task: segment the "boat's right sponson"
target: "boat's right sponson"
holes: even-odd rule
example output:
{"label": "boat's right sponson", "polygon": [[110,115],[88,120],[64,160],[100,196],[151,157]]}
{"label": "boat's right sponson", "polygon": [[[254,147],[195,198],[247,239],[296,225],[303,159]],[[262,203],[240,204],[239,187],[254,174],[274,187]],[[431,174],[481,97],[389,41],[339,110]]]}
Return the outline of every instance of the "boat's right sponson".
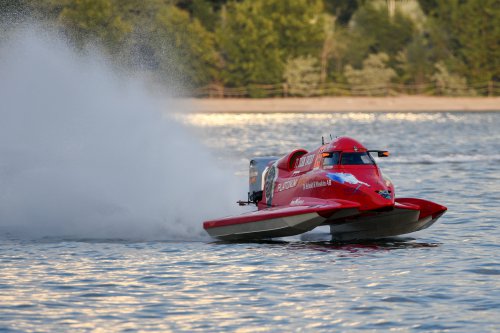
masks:
{"label": "boat's right sponson", "polygon": [[386,212],[368,212],[357,216],[344,219],[336,223],[328,221],[326,223],[330,224],[330,231],[332,235],[332,239],[342,241],[361,240],[381,238],[407,234],[427,228],[437,221],[438,218],[443,215],[447,208],[426,200],[410,198],[402,198],[396,200],[396,204],[394,209]]}

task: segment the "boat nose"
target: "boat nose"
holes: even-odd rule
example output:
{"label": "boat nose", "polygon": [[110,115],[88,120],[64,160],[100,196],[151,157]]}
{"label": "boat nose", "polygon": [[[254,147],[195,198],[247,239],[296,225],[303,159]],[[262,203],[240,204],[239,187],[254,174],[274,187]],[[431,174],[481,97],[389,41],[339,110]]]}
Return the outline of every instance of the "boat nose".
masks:
{"label": "boat nose", "polygon": [[394,191],[392,187],[378,181],[373,181],[369,183],[367,181],[367,186],[363,186],[358,189],[362,191],[363,195],[362,194],[363,199],[362,200],[364,208],[363,210],[375,210],[393,207],[395,203],[395,198]]}
{"label": "boat nose", "polygon": [[385,186],[374,186],[371,188],[366,190],[365,193],[369,195],[372,203],[374,207],[373,209],[381,208],[390,207],[394,206],[395,202],[395,197],[393,189],[389,187]]}

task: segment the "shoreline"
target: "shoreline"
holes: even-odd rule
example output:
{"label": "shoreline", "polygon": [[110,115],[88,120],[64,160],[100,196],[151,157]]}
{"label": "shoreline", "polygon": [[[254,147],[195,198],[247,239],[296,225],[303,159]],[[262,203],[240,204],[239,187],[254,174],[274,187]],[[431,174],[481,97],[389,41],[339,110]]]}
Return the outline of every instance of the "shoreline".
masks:
{"label": "shoreline", "polygon": [[259,113],[274,112],[500,112],[500,97],[448,97],[426,96],[399,96],[395,97],[323,97],[301,98],[292,97],[286,98],[265,98],[261,99],[239,98],[193,98],[181,99],[187,103],[194,112],[207,113],[244,113],[255,112]]}

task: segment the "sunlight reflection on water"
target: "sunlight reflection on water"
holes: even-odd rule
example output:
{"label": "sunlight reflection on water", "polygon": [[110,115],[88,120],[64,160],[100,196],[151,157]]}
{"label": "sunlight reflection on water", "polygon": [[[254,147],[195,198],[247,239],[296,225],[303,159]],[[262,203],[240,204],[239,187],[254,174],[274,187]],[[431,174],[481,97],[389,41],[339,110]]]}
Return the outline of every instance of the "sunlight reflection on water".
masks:
{"label": "sunlight reflection on water", "polygon": [[378,120],[385,121],[389,121],[424,122],[430,121],[439,122],[460,121],[460,118],[453,114],[439,113],[407,113],[409,112],[373,113],[342,112],[338,113],[194,113],[186,115],[177,114],[176,118],[188,124],[199,127],[234,126],[247,126],[267,124],[271,123],[276,124],[284,124],[305,121],[328,121],[331,125],[339,121],[350,121],[358,123],[363,122],[372,122]]}

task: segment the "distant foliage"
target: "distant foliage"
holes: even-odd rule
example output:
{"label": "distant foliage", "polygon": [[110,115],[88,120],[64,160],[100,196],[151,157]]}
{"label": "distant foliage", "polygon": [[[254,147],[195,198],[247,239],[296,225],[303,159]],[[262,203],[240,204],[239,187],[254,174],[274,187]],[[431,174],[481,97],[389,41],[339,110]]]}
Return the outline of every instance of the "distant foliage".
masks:
{"label": "distant foliage", "polygon": [[416,93],[421,93],[422,91],[420,87],[426,83],[434,71],[434,68],[432,59],[432,55],[428,52],[429,46],[428,40],[422,36],[415,37],[411,43],[396,56],[396,64],[395,68],[398,72],[400,81],[404,83],[416,85]]}
{"label": "distant foliage", "polygon": [[466,78],[471,82],[482,82],[493,81],[500,82],[500,6],[498,0],[436,0],[427,2],[427,10],[429,14],[428,29],[433,48],[429,51],[435,54],[436,62],[443,61],[458,74]]}
{"label": "distant foliage", "polygon": [[156,29],[151,33],[154,37],[153,42],[153,48],[157,54],[158,62],[158,70],[166,77],[175,77],[178,81],[183,82],[187,85],[199,86],[209,84],[217,75],[217,65],[218,57],[214,47],[214,35],[206,30],[197,19],[191,20],[188,13],[179,9],[173,5],[160,10],[156,16]]}
{"label": "distant foliage", "polygon": [[57,1],[51,2],[45,2],[49,5],[55,6],[54,10],[60,10],[57,16],[57,20],[63,25],[68,36],[81,47],[87,43],[96,41],[107,46],[110,50],[115,51],[117,47],[133,29],[131,23],[124,20],[121,15],[119,6],[117,2],[112,0],[79,0],[77,1],[60,1],[59,7],[56,5]]}
{"label": "distant foliage", "polygon": [[363,62],[363,68],[358,70],[353,68],[351,65],[347,65],[345,69],[345,75],[352,89],[354,94],[381,95],[389,94],[388,85],[392,79],[396,77],[396,72],[392,69],[387,67],[387,63],[389,59],[389,55],[383,53],[369,55]]}
{"label": "distant foliage", "polygon": [[368,55],[383,52],[390,56],[388,60],[393,65],[395,56],[411,42],[416,32],[414,23],[411,18],[401,11],[397,9],[393,17],[390,16],[386,7],[380,6],[376,6],[376,2],[372,1],[367,1],[354,15],[350,23],[349,36],[351,46],[346,50],[351,64],[356,67],[360,66],[362,62]]}
{"label": "distant foliage", "polygon": [[224,63],[222,78],[223,83],[230,86],[242,86],[254,84],[271,84],[280,82],[284,65],[282,60],[283,52],[279,47],[279,36],[275,30],[273,21],[267,16],[264,1],[244,1],[242,2],[233,2],[228,5],[220,26],[216,33],[218,46]]}
{"label": "distant foliage", "polygon": [[300,57],[288,60],[285,68],[284,77],[286,84],[287,84],[288,94],[292,96],[302,96],[307,97],[314,94],[320,82],[320,70],[317,59],[310,56],[306,57]]}
{"label": "distant foliage", "polygon": [[476,94],[474,90],[468,88],[467,84],[466,79],[456,74],[449,73],[446,67],[443,62],[440,62],[435,65],[436,72],[432,75],[432,79],[436,86],[438,93],[442,95],[457,96],[475,96]]}
{"label": "distant foliage", "polygon": [[217,39],[224,65],[223,74],[223,82],[230,86],[242,86],[252,84],[270,84],[281,83],[287,58],[311,55],[317,53],[321,48],[324,40],[323,29],[322,2],[317,0],[292,0],[288,1],[276,0],[255,0],[253,1],[230,2],[223,13],[219,29],[217,31]]}
{"label": "distant foliage", "polygon": [[89,45],[98,46],[119,65],[142,73],[166,84],[181,83],[183,89],[210,86],[244,91],[252,97],[275,96],[284,82],[289,86],[288,94],[300,96],[309,96],[317,87],[317,69],[320,74],[319,81],[322,87],[336,86],[332,93],[387,94],[387,83],[411,85],[411,93],[455,95],[474,93],[464,88],[467,83],[477,88],[477,94],[496,95],[500,80],[500,7],[496,0],[214,0],[0,0],[0,43],[15,29],[19,20],[35,21],[60,31],[75,47],[83,50]]}

